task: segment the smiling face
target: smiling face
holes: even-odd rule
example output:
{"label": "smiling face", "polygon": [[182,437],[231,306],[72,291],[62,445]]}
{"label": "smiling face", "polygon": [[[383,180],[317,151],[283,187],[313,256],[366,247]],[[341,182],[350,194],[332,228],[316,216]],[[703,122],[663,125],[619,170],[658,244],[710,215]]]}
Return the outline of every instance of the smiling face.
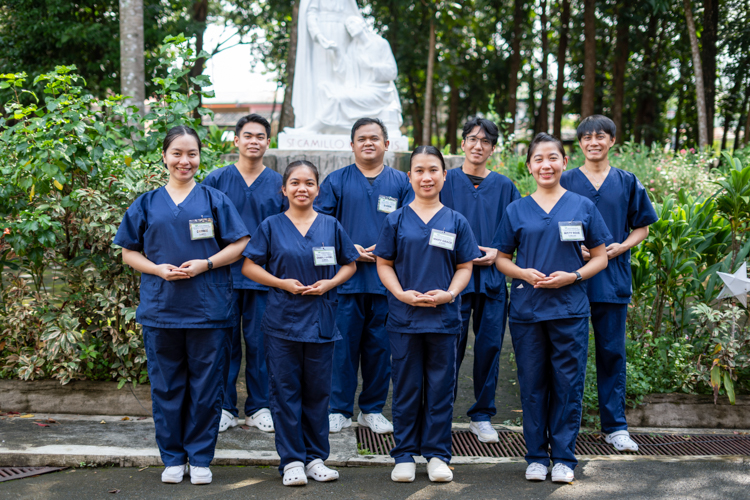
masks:
{"label": "smiling face", "polygon": [[239,155],[251,159],[257,159],[262,158],[270,144],[270,137],[267,136],[265,127],[259,123],[251,122],[247,122],[243,127],[239,135],[234,137],[234,144],[238,149]]}
{"label": "smiling face", "polygon": [[587,161],[594,162],[599,162],[604,160],[607,158],[608,152],[615,143],[615,138],[611,136],[607,133],[602,131],[591,133],[587,133],[580,138],[579,144]]}
{"label": "smiling face", "polygon": [[304,209],[312,207],[313,202],[319,191],[318,183],[314,172],[308,166],[300,166],[291,171],[284,186],[282,188],[282,192],[289,199],[290,206],[300,209]]}
{"label": "smiling face", "polygon": [[559,184],[560,178],[567,165],[567,157],[563,155],[556,143],[552,142],[540,142],[536,146],[527,165],[529,171],[536,180],[538,187],[548,189],[552,188]]}
{"label": "smiling face", "polygon": [[355,162],[362,164],[382,163],[384,156],[390,142],[385,141],[383,130],[377,123],[372,123],[361,126],[354,132],[354,139],[351,144],[355,157]]}
{"label": "smiling face", "polygon": [[476,126],[466,137],[461,144],[461,148],[464,152],[466,156],[466,160],[470,163],[478,165],[484,164],[488,160],[489,156],[493,153],[495,148],[487,137],[484,131],[480,126]]}
{"label": "smiling face", "polygon": [[183,183],[191,181],[195,175],[199,167],[200,161],[200,151],[196,139],[190,135],[181,135],[174,139],[163,154],[163,160],[169,171],[171,179]]}
{"label": "smiling face", "polygon": [[440,160],[437,156],[426,154],[419,154],[412,157],[410,170],[408,174],[410,181],[416,197],[430,200],[438,197],[443,187],[447,173],[444,169]]}

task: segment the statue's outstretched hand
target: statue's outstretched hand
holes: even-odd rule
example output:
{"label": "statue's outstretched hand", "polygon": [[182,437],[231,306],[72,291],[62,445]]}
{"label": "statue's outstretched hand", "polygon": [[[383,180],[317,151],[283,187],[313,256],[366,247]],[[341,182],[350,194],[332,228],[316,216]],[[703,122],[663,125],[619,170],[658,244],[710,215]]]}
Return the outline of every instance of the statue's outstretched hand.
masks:
{"label": "statue's outstretched hand", "polygon": [[316,37],[316,41],[325,49],[335,49],[337,48],[337,44],[335,42],[328,39],[322,34],[318,34]]}

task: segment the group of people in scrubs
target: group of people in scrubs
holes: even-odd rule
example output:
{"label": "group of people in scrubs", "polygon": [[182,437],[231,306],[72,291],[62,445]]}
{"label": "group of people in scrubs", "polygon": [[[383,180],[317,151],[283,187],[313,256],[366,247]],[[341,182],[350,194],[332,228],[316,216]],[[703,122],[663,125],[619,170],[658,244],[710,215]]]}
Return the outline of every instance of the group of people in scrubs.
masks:
{"label": "group of people in scrubs", "polygon": [[[200,165],[200,140],[194,130],[180,125],[168,131],[163,143],[163,161],[170,175],[166,186],[142,195],[127,210],[113,243],[122,247],[123,261],[142,274],[137,321],[143,325],[157,442],[165,466],[161,481],[178,484],[188,474],[193,485],[212,482],[210,469],[218,434],[239,424],[237,383],[245,344],[246,424],[274,434],[284,486],[339,479],[339,472],[324,465],[330,451],[328,435],[352,425],[359,369],[363,375],[356,422],[380,434],[394,434],[392,481],[414,482],[417,456],[427,459],[427,475],[434,483],[451,481],[451,426],[460,368],[472,324],[474,333],[473,404],[468,412],[471,432],[482,442],[499,442],[493,424],[500,354],[507,321],[515,351],[522,404],[528,481],[545,481],[552,461],[552,481],[568,483],[574,480],[576,438],[580,424],[590,319],[593,323],[602,428],[606,441],[621,451],[638,451],[625,422],[625,322],[631,282],[629,250],[644,240],[657,217],[644,188],[633,174],[610,166],[608,153],[617,138],[613,121],[597,114],[583,120],[577,130],[585,164],[567,172],[567,156],[560,140],[542,132],[528,146],[526,166],[538,185],[536,191],[523,199],[511,180],[486,168],[499,138],[498,126],[482,117],[469,120],[463,128],[464,165],[449,171],[439,150],[429,145],[414,149],[407,174],[383,164],[389,135],[380,119],[362,118],[353,125],[350,139],[356,163],[330,174],[321,184],[317,167],[308,161],[294,161],[280,174],[263,165],[263,155],[270,144],[270,123],[256,114],[238,121],[234,142],[240,154],[237,163],[215,170],[200,184],[193,179]],[[382,413],[392,383],[392,424]]]}

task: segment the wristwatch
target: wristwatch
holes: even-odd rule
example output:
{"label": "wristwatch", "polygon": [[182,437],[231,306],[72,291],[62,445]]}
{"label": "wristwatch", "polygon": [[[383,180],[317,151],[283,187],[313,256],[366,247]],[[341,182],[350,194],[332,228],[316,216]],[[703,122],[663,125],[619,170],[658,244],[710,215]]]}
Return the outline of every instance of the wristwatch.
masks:
{"label": "wristwatch", "polygon": [[446,291],[451,295],[452,298],[449,303],[454,303],[455,301],[455,295],[453,291],[449,290]]}
{"label": "wristwatch", "polygon": [[206,260],[207,262],[208,270],[212,270],[213,266],[213,262],[209,259],[211,258],[207,258]]}
{"label": "wristwatch", "polygon": [[574,272],[574,273],[576,276],[575,282],[577,282],[582,281],[582,277],[580,273],[577,271]]}

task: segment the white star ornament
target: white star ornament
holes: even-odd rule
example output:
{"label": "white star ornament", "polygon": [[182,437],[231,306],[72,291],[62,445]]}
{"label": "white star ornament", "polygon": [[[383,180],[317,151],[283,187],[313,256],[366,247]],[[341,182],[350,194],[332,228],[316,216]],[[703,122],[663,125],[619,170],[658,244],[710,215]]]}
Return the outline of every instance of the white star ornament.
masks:
{"label": "white star ornament", "polygon": [[719,299],[731,297],[735,297],[747,308],[747,294],[750,290],[750,280],[747,276],[747,263],[743,263],[739,269],[734,274],[730,274],[721,272],[716,272],[723,281],[725,285],[717,298]]}

